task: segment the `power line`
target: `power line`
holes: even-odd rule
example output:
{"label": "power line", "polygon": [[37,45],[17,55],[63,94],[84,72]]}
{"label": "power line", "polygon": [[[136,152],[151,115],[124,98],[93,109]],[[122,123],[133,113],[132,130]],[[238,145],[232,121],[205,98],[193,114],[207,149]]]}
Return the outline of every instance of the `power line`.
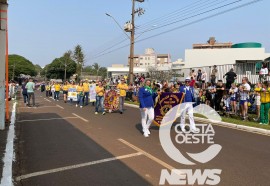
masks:
{"label": "power line", "polygon": [[[240,2],[244,0],[238,0],[233,2],[232,2],[219,6],[203,12],[198,13],[194,15],[188,16],[190,17],[185,17],[179,20],[179,19],[176,20],[172,22],[164,24],[158,27],[156,27],[143,31],[143,33],[147,32],[161,28],[172,25],[173,24],[187,20],[201,15],[206,14],[213,11],[229,6]],[[228,0],[224,0],[223,2],[224,2]],[[206,8],[212,7],[210,6]],[[218,4],[220,4],[219,2]],[[216,3],[215,5],[217,5]]]}
{"label": "power line", "polygon": [[[180,29],[203,21],[220,15],[236,10],[259,2],[263,0],[253,0],[253,1],[245,3],[241,5],[231,8],[227,10],[222,11],[218,13],[213,14],[197,20],[191,22],[174,28],[151,36],[135,41],[135,43],[141,42],[158,36],[174,31]],[[122,46],[118,48],[112,50],[105,53],[100,54],[94,57],[93,59],[95,59],[108,54],[116,51],[126,47],[130,45],[128,44],[123,46]],[[110,48],[111,49],[114,47]]]}

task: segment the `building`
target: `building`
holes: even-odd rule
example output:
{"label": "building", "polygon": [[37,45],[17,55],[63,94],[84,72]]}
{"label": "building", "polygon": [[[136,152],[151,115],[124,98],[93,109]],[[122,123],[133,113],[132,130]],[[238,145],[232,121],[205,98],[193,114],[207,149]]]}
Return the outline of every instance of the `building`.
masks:
{"label": "building", "polygon": [[245,76],[249,78],[252,83],[256,83],[258,80],[258,75],[261,65],[262,61],[270,57],[270,53],[267,53],[260,43],[250,42],[246,43],[233,44],[230,48],[225,47],[223,48],[205,48],[185,49],[185,65],[183,71],[185,76],[188,76],[191,69],[195,69],[196,72],[199,69],[201,69],[207,73],[208,77],[214,65],[216,65],[218,70],[218,75],[217,79],[223,79],[223,75],[227,72],[232,68],[234,68],[238,76],[237,82],[241,82],[241,78]]}
{"label": "building", "polygon": [[193,44],[193,49],[216,49],[231,48],[233,44],[231,43],[233,42],[221,43],[217,43],[215,39],[215,37],[210,37],[208,41],[206,42],[208,43],[200,44]]}
{"label": "building", "polygon": [[[133,61],[134,63],[134,67],[140,67],[144,68],[156,66],[165,66],[171,62],[171,58],[170,54],[156,54],[155,50],[152,48],[147,48],[146,50],[145,48],[145,53],[143,54],[138,55],[134,55]],[[128,57],[128,65],[130,62],[130,57]]]}

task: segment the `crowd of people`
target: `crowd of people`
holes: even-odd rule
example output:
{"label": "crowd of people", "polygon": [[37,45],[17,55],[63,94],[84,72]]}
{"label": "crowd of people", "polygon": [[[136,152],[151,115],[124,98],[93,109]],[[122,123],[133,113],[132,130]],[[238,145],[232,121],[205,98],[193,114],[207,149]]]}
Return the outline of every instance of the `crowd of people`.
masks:
{"label": "crowd of people", "polygon": [[[94,102],[90,103],[95,107],[95,115],[100,113],[105,116],[104,99],[106,91],[113,90],[117,91],[119,99],[119,113],[123,115],[124,109],[124,104],[126,100],[140,103],[142,121],[142,125],[144,136],[148,137],[150,133],[149,128],[154,117],[154,102],[156,97],[164,92],[175,93],[181,92],[185,94],[184,102],[188,102],[192,103],[187,110],[188,114],[193,116],[193,107],[201,104],[205,104],[210,106],[217,111],[220,115],[229,116],[235,115],[240,117],[244,120],[250,119],[249,114],[254,113],[257,115],[253,119],[261,124],[268,125],[269,121],[268,115],[270,106],[270,83],[265,81],[265,69],[263,69],[260,78],[260,82],[253,87],[246,76],[242,78],[242,83],[236,84],[237,76],[233,68],[222,77],[226,78],[226,82],[216,79],[218,72],[215,65],[208,81],[206,72],[199,69],[196,73],[193,69],[183,83],[179,81],[175,82],[161,81],[153,80],[151,81],[143,75],[135,75],[135,79],[134,83],[127,84],[127,76],[124,75],[101,81],[91,81],[85,80],[77,83],[73,81],[67,81],[63,83],[57,82],[50,82],[42,83],[40,90],[46,92],[46,96],[51,98],[56,101],[60,101],[60,94],[63,94],[63,101],[72,103],[73,100],[68,98],[68,94],[71,88],[77,93],[77,100],[74,105],[81,108],[89,104],[89,93],[91,85],[95,85],[95,92],[96,96]],[[34,91],[36,86],[32,79],[22,82],[22,93],[25,105],[30,106],[32,100],[32,106],[35,106],[35,96]],[[193,117],[189,116],[191,129],[196,131],[196,129]],[[183,126],[184,116],[181,116],[182,130],[186,130]]]}

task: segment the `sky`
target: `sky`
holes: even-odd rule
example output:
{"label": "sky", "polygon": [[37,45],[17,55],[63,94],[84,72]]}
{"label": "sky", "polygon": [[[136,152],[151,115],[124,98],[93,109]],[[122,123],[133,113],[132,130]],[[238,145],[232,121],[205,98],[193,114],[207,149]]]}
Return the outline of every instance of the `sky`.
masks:
{"label": "sky", "polygon": [[[121,26],[131,19],[131,0],[75,0],[9,0],[9,53],[23,56],[35,64],[38,64],[43,67],[47,64],[51,63],[54,59],[62,56],[67,50],[74,50],[75,46],[79,44],[82,46],[85,56],[85,65],[90,65],[97,63],[106,67],[115,64],[127,64],[127,59],[129,55],[129,46],[118,49],[116,49],[129,44],[128,38],[118,26],[111,17],[106,16],[105,13],[109,13]],[[170,54],[173,61],[180,58],[185,60],[185,49],[190,49],[194,43],[206,43],[210,36],[214,36],[218,42],[230,42],[234,43],[251,42],[260,42],[266,50],[266,52],[270,52],[270,16],[269,12],[270,0],[262,0],[257,3],[234,10],[214,17],[210,15],[229,9],[238,5],[253,1],[254,0],[238,0],[238,2],[210,12],[191,18],[192,16],[213,8],[237,1],[235,0],[145,0],[144,3],[136,3],[136,8],[143,8],[146,12],[139,17],[137,16],[135,22],[136,31],[138,38],[135,44],[135,54],[142,54],[146,48],[154,48],[157,53],[166,54]],[[200,19],[206,16],[212,17],[190,25],[187,24]],[[163,24],[168,24],[187,17],[190,17],[166,27]],[[145,39],[161,32],[167,33],[151,38]],[[181,27],[171,32],[166,31],[177,27]],[[155,29],[147,32],[144,30]]]}

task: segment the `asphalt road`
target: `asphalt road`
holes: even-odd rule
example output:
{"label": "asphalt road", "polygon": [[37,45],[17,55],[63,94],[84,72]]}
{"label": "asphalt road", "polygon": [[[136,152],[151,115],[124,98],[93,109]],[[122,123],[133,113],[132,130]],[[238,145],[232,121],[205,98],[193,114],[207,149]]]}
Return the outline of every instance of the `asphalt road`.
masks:
{"label": "asphalt road", "polygon": [[[114,113],[103,115],[94,115],[94,108],[90,105],[82,108],[76,107],[62,101],[56,102],[49,98],[44,100],[46,94],[36,93],[38,108],[25,108],[20,100],[17,111],[16,132],[17,138],[15,142],[16,158],[13,174],[16,185],[33,186],[37,185],[41,186],[64,185],[62,186],[107,185],[159,185],[161,170],[173,168],[180,169],[222,169],[221,180],[218,185],[231,186],[270,186],[269,176],[270,172],[270,137],[223,127],[213,126],[215,131],[215,143],[220,144],[222,149],[218,156],[209,162],[204,164],[198,163],[192,166],[180,164],[171,159],[164,151],[160,145],[158,127],[152,126],[150,138],[144,138],[141,132],[140,113],[137,108],[126,107],[124,114]],[[207,144],[192,145],[193,144],[177,145],[182,152],[199,152],[207,147]],[[173,131],[171,136],[176,137]]]}

